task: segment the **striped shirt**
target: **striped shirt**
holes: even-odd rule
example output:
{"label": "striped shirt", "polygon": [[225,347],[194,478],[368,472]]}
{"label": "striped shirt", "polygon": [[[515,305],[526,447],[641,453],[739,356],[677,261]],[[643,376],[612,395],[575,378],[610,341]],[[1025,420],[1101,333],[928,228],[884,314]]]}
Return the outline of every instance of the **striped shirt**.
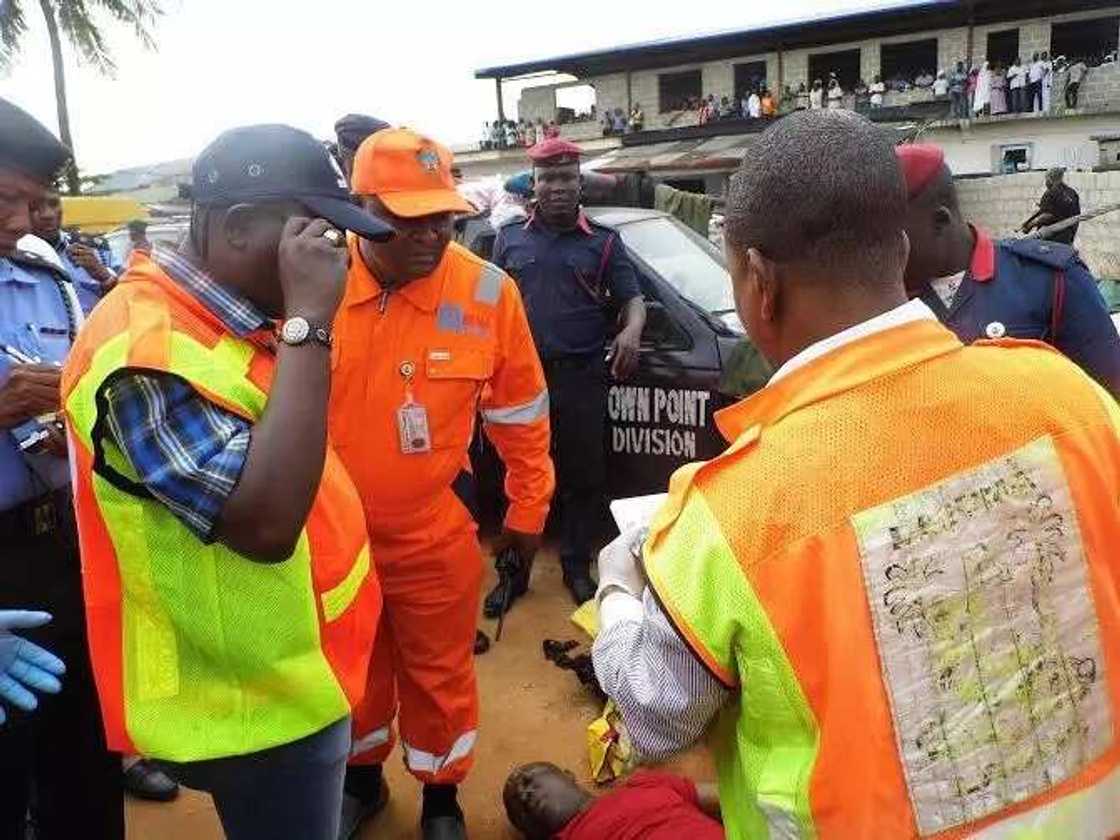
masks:
{"label": "striped shirt", "polygon": [[[211,543],[221,510],[236,485],[246,462],[252,427],[250,422],[208,401],[182,379],[167,373],[131,372],[114,379],[104,390],[108,433],[137,473],[140,482],[201,540]],[[205,305],[238,338],[270,325],[268,320],[248,299],[221,285],[177,253],[156,246],[152,256],[169,277]]]}

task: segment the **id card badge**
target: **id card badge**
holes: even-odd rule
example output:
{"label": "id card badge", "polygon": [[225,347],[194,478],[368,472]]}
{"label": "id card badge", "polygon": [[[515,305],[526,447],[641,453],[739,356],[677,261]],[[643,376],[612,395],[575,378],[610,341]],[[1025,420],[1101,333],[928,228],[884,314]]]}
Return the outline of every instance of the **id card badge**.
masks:
{"label": "id card badge", "polygon": [[424,406],[410,401],[401,406],[397,413],[397,419],[401,450],[403,454],[417,454],[429,452],[431,448],[431,443],[427,413]]}

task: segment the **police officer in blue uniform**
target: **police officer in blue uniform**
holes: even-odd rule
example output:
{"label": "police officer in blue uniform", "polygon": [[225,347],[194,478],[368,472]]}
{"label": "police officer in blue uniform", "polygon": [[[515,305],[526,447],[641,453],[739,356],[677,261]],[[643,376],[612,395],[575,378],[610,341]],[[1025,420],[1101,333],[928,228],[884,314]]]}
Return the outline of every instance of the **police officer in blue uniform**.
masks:
{"label": "police officer in blue uniform", "polygon": [[59,193],[48,189],[32,209],[32,233],[45,241],[54,249],[73,283],[84,312],[88,313],[114,284],[121,267],[116,261],[104,240],[94,243],[82,242],[63,230],[63,210]]}
{"label": "police officer in blue uniform", "polygon": [[0,98],[0,547],[0,609],[14,607],[46,610],[54,616],[52,623],[26,635],[63,658],[67,667],[60,694],[44,698],[34,716],[13,713],[0,731],[0,838],[23,838],[29,811],[39,840],[86,837],[110,840],[125,837],[119,756],[107,751],[87,647],[79,560],[64,437],[55,417],[60,408],[60,368],[83,316],[68,276],[46,260],[17,250],[17,242],[31,230],[31,209],[70,154],[41,124],[13,105]]}
{"label": "police officer in blue uniform", "polygon": [[[593,597],[596,587],[589,573],[594,538],[605,504],[606,460],[604,441],[608,375],[624,380],[636,370],[645,309],[637,274],[616,231],[588,220],[580,206],[579,146],[555,137],[541,142],[528,151],[533,165],[535,202],[530,219],[512,222],[499,229],[491,261],[509,273],[518,284],[549,388],[553,458],[556,470],[561,537],[560,554],[564,581],[577,605]],[[504,581],[486,598],[485,613],[491,617],[499,612]],[[528,584],[526,571],[513,587],[513,595],[521,594]]]}
{"label": "police officer in blue uniform", "polygon": [[911,249],[905,279],[911,295],[921,298],[963,342],[1006,337],[1041,340],[1057,348],[1115,396],[1120,396],[1120,338],[1092,275],[1070,245],[1034,239],[994,241],[962,217],[951,173],[938,146],[918,144],[897,147],[907,186],[910,202],[906,227]]}

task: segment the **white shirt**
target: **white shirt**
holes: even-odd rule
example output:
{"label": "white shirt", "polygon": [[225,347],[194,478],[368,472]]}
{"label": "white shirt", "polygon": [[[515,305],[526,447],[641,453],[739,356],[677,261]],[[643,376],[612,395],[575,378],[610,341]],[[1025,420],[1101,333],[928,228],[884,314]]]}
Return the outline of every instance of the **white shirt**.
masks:
{"label": "white shirt", "polygon": [[966,271],[962,271],[949,276],[934,279],[930,281],[930,286],[942,301],[946,308],[950,308],[964,278]]}
{"label": "white shirt", "polygon": [[1087,68],[1084,62],[1078,61],[1069,68],[1069,82],[1079,84],[1085,75]]}
{"label": "white shirt", "polygon": [[809,94],[810,106],[813,109],[818,109],[822,108],[823,102],[823,89],[812,89]]}
{"label": "white shirt", "polygon": [[948,81],[944,76],[940,76],[933,81],[933,91],[936,96],[943,96],[947,94],[948,90]]}
{"label": "white shirt", "polygon": [[1008,70],[1007,74],[1009,81],[1009,85],[1011,89],[1018,89],[1024,87],[1025,83],[1025,69],[1017,65],[1012,65]]}
{"label": "white shirt", "polygon": [[869,90],[871,94],[870,100],[872,104],[881,105],[883,101],[883,95],[886,89],[885,84],[881,82],[875,82],[870,85]]}
{"label": "white shirt", "polygon": [[928,306],[919,299],[915,298],[895,308],[819,341],[807,347],[783,364],[772,376],[768,384],[772,384],[784,378],[794,371],[832,351],[866,337],[896,327],[922,320],[937,320],[936,316]]}
{"label": "white shirt", "polygon": [[748,100],[748,113],[751,118],[759,118],[761,115],[761,98],[756,94],[751,94]]}
{"label": "white shirt", "polygon": [[[658,759],[681,751],[699,739],[722,706],[731,698],[731,693],[713,677],[688,648],[647,587],[640,600],[622,591],[613,591],[604,598],[600,615],[602,628],[592,647],[593,666],[603,691],[614,700],[621,711],[635,749],[647,759]],[[771,384],[796,369],[833,350],[891,328],[926,319],[937,320],[932,311],[919,300],[914,300],[809,346],[785,363],[772,377]]]}
{"label": "white shirt", "polygon": [[1031,63],[1029,71],[1029,79],[1032,84],[1040,82],[1045,74],[1045,65],[1041,60]]}
{"label": "white shirt", "polygon": [[48,242],[32,234],[27,234],[16,241],[16,250],[32,253],[62,270],[67,271],[57,252]]}

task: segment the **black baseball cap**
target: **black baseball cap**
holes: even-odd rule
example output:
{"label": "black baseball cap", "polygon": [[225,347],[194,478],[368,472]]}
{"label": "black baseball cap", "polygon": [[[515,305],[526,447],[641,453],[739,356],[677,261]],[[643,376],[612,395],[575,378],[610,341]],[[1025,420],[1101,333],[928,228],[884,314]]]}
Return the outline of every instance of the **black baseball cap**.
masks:
{"label": "black baseball cap", "polygon": [[192,167],[192,198],[197,205],[222,205],[273,200],[295,200],[337,227],[371,240],[383,241],[391,238],[395,232],[390,226],[353,204],[343,172],[327,149],[307,132],[282,124],[265,124],[237,128],[224,132],[198,155]]}
{"label": "black baseball cap", "polygon": [[334,127],[339,148],[344,149],[353,154],[366,138],[377,132],[390,127],[390,124],[376,117],[360,114],[348,114],[337,120]]}

